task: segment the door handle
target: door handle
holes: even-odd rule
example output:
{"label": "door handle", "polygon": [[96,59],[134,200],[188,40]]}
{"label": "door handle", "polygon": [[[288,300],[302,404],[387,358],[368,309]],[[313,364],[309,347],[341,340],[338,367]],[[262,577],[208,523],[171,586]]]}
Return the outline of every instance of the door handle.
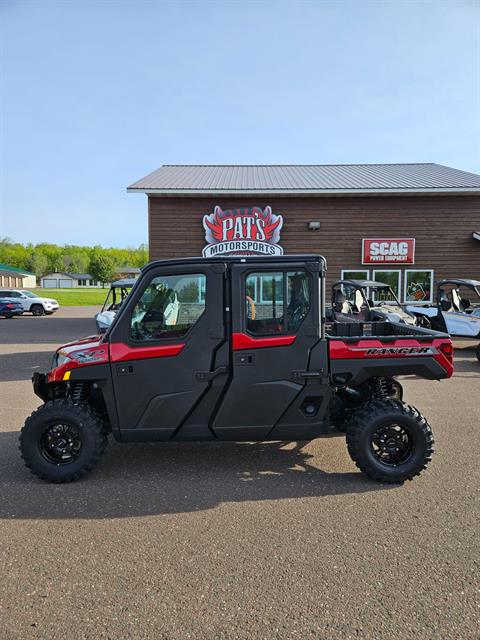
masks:
{"label": "door handle", "polygon": [[224,366],[218,368],[213,371],[203,371],[195,372],[195,379],[199,381],[210,381],[219,376],[228,372],[228,368]]}
{"label": "door handle", "polygon": [[323,371],[323,369],[320,370],[315,372],[299,371],[293,371],[293,376],[294,378],[315,379],[321,378]]}
{"label": "door handle", "polygon": [[129,375],[134,373],[134,366],[131,364],[125,364],[123,365],[118,365],[116,368],[117,376],[120,376]]}

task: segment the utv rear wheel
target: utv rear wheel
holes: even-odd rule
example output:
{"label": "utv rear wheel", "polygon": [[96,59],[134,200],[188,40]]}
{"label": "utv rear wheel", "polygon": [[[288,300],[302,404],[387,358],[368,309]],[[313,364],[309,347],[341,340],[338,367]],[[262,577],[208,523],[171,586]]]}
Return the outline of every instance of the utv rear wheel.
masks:
{"label": "utv rear wheel", "polygon": [[48,402],[35,411],[26,421],[20,435],[20,449],[23,460],[32,473],[47,481],[58,483],[75,481],[89,473],[98,463],[103,455],[107,445],[107,434],[102,420],[88,405],[74,404],[69,400],[63,399]]}
{"label": "utv rear wheel", "polygon": [[425,469],[432,457],[434,441],[431,429],[427,421],[415,408],[395,400],[375,400],[364,406],[355,413],[347,429],[347,444],[350,456],[363,473],[375,481],[389,483],[402,483],[406,480],[411,480]]}
{"label": "utv rear wheel", "polygon": [[35,316],[40,316],[44,315],[45,312],[43,306],[39,304],[33,304],[30,309],[31,313]]}

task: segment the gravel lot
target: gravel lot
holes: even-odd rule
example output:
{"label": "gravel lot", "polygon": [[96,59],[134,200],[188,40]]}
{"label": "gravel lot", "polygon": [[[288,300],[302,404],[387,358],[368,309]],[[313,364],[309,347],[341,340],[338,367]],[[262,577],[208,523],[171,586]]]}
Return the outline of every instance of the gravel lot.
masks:
{"label": "gravel lot", "polygon": [[111,443],[104,463],[83,482],[62,486],[43,484],[24,468],[17,449],[18,432],[26,416],[40,403],[31,390],[30,375],[48,366],[53,348],[65,341],[94,332],[93,309],[69,307],[50,317],[0,320],[0,639],[144,639],[192,640],[309,638],[316,639],[479,639],[479,415],[480,367],[471,349],[456,353],[457,373],[450,382],[405,381],[406,399],[424,412],[433,426],[437,445],[433,463],[423,476],[401,487],[388,487],[365,480],[351,463],[341,436],[318,440],[299,448],[293,445],[220,443],[135,445]]}

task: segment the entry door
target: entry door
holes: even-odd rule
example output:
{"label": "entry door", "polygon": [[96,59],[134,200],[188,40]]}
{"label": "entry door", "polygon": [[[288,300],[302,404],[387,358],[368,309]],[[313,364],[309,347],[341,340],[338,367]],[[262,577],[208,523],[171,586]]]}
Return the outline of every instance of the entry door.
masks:
{"label": "entry door", "polygon": [[[308,371],[310,351],[319,340],[319,282],[318,265],[313,264],[311,272],[304,264],[289,263],[266,268],[265,264],[250,263],[246,265],[232,265],[232,334],[231,339],[232,377],[213,424],[213,430],[221,439],[263,439],[269,435],[290,406],[303,391],[306,379],[302,374]],[[299,413],[298,422],[303,420]]]}
{"label": "entry door", "polygon": [[224,264],[201,267],[164,267],[149,271],[144,285],[133,291],[111,332],[110,343],[112,375],[120,429],[137,431],[133,439],[166,439],[175,435],[201,398],[208,394],[211,380],[218,375],[227,379],[226,367],[218,369],[213,376],[211,370],[215,365],[215,353],[225,340],[223,318]]}

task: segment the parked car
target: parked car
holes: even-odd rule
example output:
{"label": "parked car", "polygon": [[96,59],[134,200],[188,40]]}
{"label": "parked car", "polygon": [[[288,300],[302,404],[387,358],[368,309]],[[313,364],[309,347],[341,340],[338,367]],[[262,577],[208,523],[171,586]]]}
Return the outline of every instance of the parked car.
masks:
{"label": "parked car", "polygon": [[0,292],[0,296],[4,298],[9,298],[21,303],[24,311],[30,312],[35,316],[50,315],[59,309],[59,304],[57,300],[50,298],[43,297],[29,290],[11,289],[2,289]]}
{"label": "parked car", "polygon": [[[45,403],[27,419],[20,435],[21,454],[28,468],[41,478],[53,482],[71,482],[84,476],[96,466],[105,451],[109,433],[120,442],[175,441],[288,441],[307,440],[331,434],[333,415],[349,414],[346,436],[348,450],[355,463],[369,477],[379,482],[400,483],[421,473],[432,457],[434,440],[429,424],[417,409],[399,400],[394,376],[413,375],[434,380],[449,378],[453,372],[453,350],[449,335],[396,322],[334,322],[327,333],[323,295],[326,275],[326,261],[319,255],[274,257],[188,258],[155,262],[144,268],[139,280],[120,308],[107,335],[88,337],[58,348],[48,373],[34,372],[33,390]],[[257,282],[271,295],[247,300],[246,294]],[[175,298],[179,306],[175,323],[167,311]]]}
{"label": "parked car", "polygon": [[111,325],[116,314],[137,280],[135,279],[121,279],[111,283],[109,291],[101,311],[95,315],[96,326],[98,334],[105,333]]}
{"label": "parked car", "polygon": [[384,321],[399,322],[413,326],[419,324],[413,314],[405,310],[402,306],[390,285],[378,281],[349,279],[335,282],[332,289],[332,311],[329,319],[341,321]]}
{"label": "parked car", "polygon": [[[406,307],[408,311],[420,317],[434,329],[448,333],[454,338],[470,339],[480,341],[480,280],[454,278],[441,280],[437,285],[435,303],[427,305],[411,305]],[[480,342],[476,348],[476,356],[480,362]]]}
{"label": "parked car", "polygon": [[18,302],[14,301],[9,298],[4,298],[0,297],[0,316],[7,318],[11,318],[14,316],[18,316],[23,314],[24,310],[22,304]]}

